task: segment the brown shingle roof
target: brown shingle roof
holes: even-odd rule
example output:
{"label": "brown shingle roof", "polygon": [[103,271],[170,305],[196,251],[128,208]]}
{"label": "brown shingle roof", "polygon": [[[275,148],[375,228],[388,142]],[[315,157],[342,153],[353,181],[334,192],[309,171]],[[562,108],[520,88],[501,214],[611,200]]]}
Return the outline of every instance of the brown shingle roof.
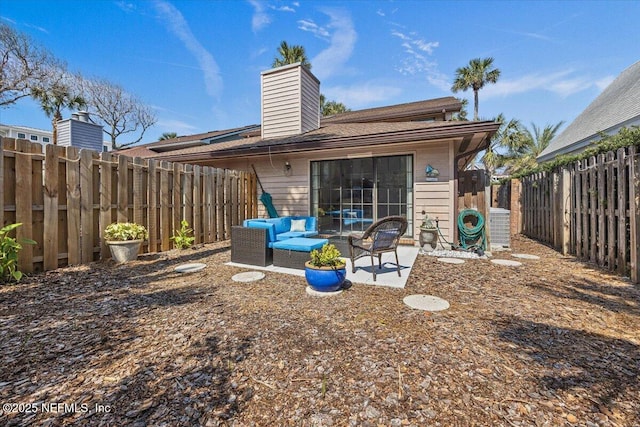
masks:
{"label": "brown shingle roof", "polygon": [[462,104],[456,97],[445,97],[435,99],[419,101],[389,106],[366,109],[337,114],[332,116],[322,118],[322,123],[353,123],[386,122],[417,121],[430,119],[448,112],[458,112],[462,109]]}
{"label": "brown shingle roof", "polygon": [[493,134],[500,125],[494,122],[436,121],[432,122],[365,123],[327,124],[316,130],[304,134],[278,139],[264,140],[258,137],[222,142],[210,145],[192,147],[164,153],[159,153],[153,157],[165,160],[192,162],[204,162],[216,159],[232,157],[258,155],[268,153],[296,152],[393,143],[413,142],[458,137],[480,133]]}

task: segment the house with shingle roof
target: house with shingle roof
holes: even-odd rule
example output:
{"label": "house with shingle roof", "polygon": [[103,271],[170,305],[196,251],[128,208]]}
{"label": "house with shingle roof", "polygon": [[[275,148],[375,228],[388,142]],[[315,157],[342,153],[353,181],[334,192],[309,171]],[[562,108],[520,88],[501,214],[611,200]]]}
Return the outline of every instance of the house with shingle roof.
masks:
{"label": "house with shingle roof", "polygon": [[539,162],[549,161],[559,155],[575,154],[583,151],[600,138],[602,133],[610,135],[617,134],[623,127],[640,126],[640,61],[627,68],[608,86],[602,92],[562,133],[558,135],[538,157]]}
{"label": "house with shingle roof", "polygon": [[[489,143],[490,138],[500,125],[492,121],[457,121],[452,119],[463,106],[454,96],[343,113],[321,118],[319,106],[320,83],[307,68],[298,63],[264,71],[261,75],[261,124],[176,138],[135,147],[119,152],[127,155],[247,171],[255,169],[264,190],[270,194],[280,215],[310,215],[320,217],[318,222],[321,234],[338,235],[364,230],[372,221],[390,215],[404,215],[410,224],[406,235],[417,241],[423,213],[439,218],[443,235],[450,241],[454,241],[458,204],[458,176]],[[437,170],[440,175],[427,177],[425,171],[427,167]],[[259,215],[266,216],[266,211],[260,206]]]}

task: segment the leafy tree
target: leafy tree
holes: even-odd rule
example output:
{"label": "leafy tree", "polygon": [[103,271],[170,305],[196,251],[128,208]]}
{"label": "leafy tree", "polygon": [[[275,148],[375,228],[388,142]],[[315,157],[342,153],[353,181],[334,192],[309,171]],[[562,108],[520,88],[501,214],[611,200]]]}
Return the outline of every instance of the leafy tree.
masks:
{"label": "leafy tree", "polygon": [[490,57],[485,59],[478,58],[472,59],[467,67],[461,67],[456,70],[456,76],[451,89],[455,94],[459,91],[465,91],[468,89],[472,89],[474,93],[474,121],[478,121],[478,92],[488,83],[496,83],[500,75],[500,69],[492,69],[494,59]]}
{"label": "leafy tree", "polygon": [[352,111],[342,103],[335,101],[326,101],[326,97],[322,94],[320,96],[320,106],[321,112],[323,117],[346,112]]}
{"label": "leafy tree", "polygon": [[56,69],[51,69],[47,78],[40,81],[31,88],[31,95],[40,105],[45,114],[52,120],[52,143],[57,146],[57,125],[58,121],[62,120],[62,109],[77,109],[85,107],[86,103],[78,87],[79,76],[70,75],[64,68],[58,68]]}
{"label": "leafy tree", "polygon": [[307,69],[311,69],[311,65],[306,55],[304,47],[300,45],[291,45],[290,47],[286,41],[282,41],[278,49],[278,53],[281,57],[276,57],[273,62],[272,67],[274,68],[294,63],[301,62],[303,66],[307,67]]}
{"label": "leafy tree", "polygon": [[505,159],[505,163],[509,168],[509,173],[518,173],[524,170],[534,168],[537,164],[537,158],[554,138],[557,132],[564,122],[562,121],[554,125],[548,124],[543,129],[532,123],[532,131],[526,128],[522,129],[520,137],[509,141],[504,145],[509,149]]}
{"label": "leafy tree", "polygon": [[[156,123],[156,118],[151,109],[126,91],[120,86],[103,80],[84,81],[84,92],[87,102],[87,107],[91,115],[91,120],[95,123],[103,126],[104,131],[111,139],[112,148],[116,149],[125,147],[141,141],[146,131]],[[118,143],[117,139],[128,134],[137,135],[137,139],[124,143]]]}
{"label": "leafy tree", "polygon": [[161,141],[172,139],[177,137],[177,133],[175,132],[165,132],[160,136],[158,140]]}
{"label": "leafy tree", "polygon": [[39,46],[26,35],[18,32],[8,25],[0,23],[0,107],[8,107],[20,99],[31,95],[31,88],[48,77],[51,70],[57,68],[56,62],[49,52]]}

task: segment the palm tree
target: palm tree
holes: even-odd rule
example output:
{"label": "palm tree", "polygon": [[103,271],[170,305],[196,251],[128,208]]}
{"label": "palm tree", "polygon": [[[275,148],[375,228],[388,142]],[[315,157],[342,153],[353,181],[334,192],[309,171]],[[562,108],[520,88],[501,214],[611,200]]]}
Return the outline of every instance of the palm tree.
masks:
{"label": "palm tree", "polygon": [[31,88],[31,95],[40,105],[46,116],[52,119],[52,143],[57,146],[57,125],[58,121],[62,120],[62,109],[78,109],[86,106],[86,100],[80,95],[75,86],[77,82],[73,80],[80,78],[76,76],[70,76],[64,70],[60,70],[54,73],[55,75],[50,82],[45,82],[37,87]]}
{"label": "palm tree", "polygon": [[521,137],[507,145],[509,149],[505,162],[509,167],[509,172],[514,173],[528,169],[537,165],[537,158],[555,137],[556,133],[565,121],[561,121],[554,125],[549,124],[541,128],[532,123],[532,131],[523,128]]}
{"label": "palm tree", "polygon": [[286,41],[282,41],[278,50],[280,57],[275,57],[272,67],[274,68],[279,67],[285,65],[301,62],[303,66],[307,67],[307,69],[311,69],[311,65],[306,56],[305,50],[303,46],[299,45],[295,45],[289,46]]}
{"label": "palm tree", "polygon": [[486,83],[496,83],[500,75],[500,69],[491,69],[493,64],[494,59],[490,57],[485,59],[478,58],[472,59],[467,67],[461,67],[456,70],[456,76],[453,84],[451,90],[455,93],[459,91],[465,91],[470,88],[474,91],[474,121],[478,120],[478,91],[483,88]]}
{"label": "palm tree", "polygon": [[501,124],[500,128],[492,138],[489,145],[479,160],[484,164],[486,170],[493,176],[496,169],[504,165],[506,160],[504,152],[509,151],[509,147],[515,146],[522,137],[523,129],[521,123],[516,119],[507,120],[502,113],[497,116],[494,121]]}
{"label": "palm tree", "polygon": [[340,102],[334,101],[327,101],[325,95],[320,94],[320,105],[321,115],[324,117],[332,115],[351,111],[347,106]]}
{"label": "palm tree", "polygon": [[162,141],[175,138],[177,137],[177,133],[175,132],[165,132],[159,137],[158,141]]}

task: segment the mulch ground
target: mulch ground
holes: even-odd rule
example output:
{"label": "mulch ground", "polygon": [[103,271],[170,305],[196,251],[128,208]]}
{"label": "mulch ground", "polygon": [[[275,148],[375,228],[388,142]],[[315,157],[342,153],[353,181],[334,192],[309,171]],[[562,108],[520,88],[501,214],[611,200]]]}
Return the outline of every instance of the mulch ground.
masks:
{"label": "mulch ground", "polygon": [[[521,260],[525,265],[517,268],[496,265],[484,260],[471,260],[462,265],[443,264],[430,257],[419,255],[405,290],[355,284],[337,297],[317,298],[306,295],[304,278],[268,272],[262,281],[245,283],[231,281],[232,275],[246,270],[225,265],[231,256],[227,242],[193,249],[146,256],[131,264],[96,263],[27,277],[20,284],[0,286],[0,425],[191,426],[555,426],[640,426],[640,287],[576,261],[521,236],[513,241],[513,251],[538,255],[541,260]],[[450,310],[431,313],[409,309],[401,299],[415,293],[435,295],[450,301]],[[173,271],[178,263],[205,262],[207,269],[185,276]],[[493,258],[513,259],[509,252],[497,252]]]}

